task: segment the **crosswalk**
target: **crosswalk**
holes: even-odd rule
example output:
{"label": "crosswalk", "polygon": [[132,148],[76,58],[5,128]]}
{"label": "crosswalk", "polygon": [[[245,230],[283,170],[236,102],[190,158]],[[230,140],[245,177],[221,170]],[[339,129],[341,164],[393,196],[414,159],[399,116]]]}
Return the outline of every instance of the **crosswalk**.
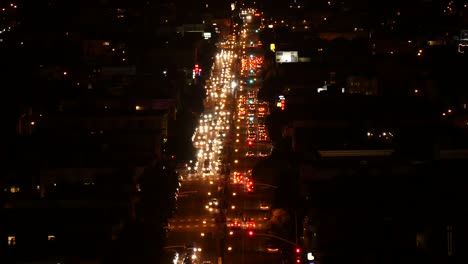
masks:
{"label": "crosswalk", "polygon": [[[210,222],[214,222],[215,220],[215,218],[175,218],[170,220],[170,223],[180,223],[197,222],[201,222],[206,221],[207,223]],[[237,220],[240,218],[235,218],[227,217],[227,221],[232,221]],[[261,217],[259,217],[256,219],[254,218],[253,220],[263,221],[265,219]]]}
{"label": "crosswalk", "polygon": [[186,181],[216,181],[220,179],[220,177],[208,177],[191,176],[187,177],[182,177],[182,179],[181,180],[185,182]]}
{"label": "crosswalk", "polygon": [[[181,229],[207,227],[216,227],[215,218],[181,218],[179,219],[173,219],[169,221],[171,230],[172,229]],[[235,220],[235,218],[229,218],[228,216],[227,221],[229,222]],[[257,227],[261,228],[263,224],[259,223],[261,224],[257,224]],[[255,219],[259,221],[261,221],[265,220],[262,218]]]}
{"label": "crosswalk", "polygon": [[[171,225],[170,228],[172,230],[178,230],[189,229],[206,228],[212,228],[216,227],[216,224],[212,223],[210,224],[204,224],[200,225],[198,224],[192,225],[186,224],[188,225]],[[257,224],[256,227],[258,228],[262,228],[263,226],[263,224]]]}

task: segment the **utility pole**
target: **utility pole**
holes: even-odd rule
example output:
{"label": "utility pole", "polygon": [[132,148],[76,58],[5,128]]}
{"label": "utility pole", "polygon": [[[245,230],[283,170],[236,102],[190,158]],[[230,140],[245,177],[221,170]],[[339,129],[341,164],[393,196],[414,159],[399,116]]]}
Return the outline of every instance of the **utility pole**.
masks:
{"label": "utility pole", "polygon": [[297,214],[297,209],[294,209],[295,223],[295,239],[297,245],[298,243],[298,229]]}

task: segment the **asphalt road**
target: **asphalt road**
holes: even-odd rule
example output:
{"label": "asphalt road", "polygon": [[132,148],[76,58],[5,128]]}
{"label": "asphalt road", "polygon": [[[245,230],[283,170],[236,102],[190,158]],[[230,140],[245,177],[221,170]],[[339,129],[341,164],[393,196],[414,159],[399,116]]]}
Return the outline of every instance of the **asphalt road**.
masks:
{"label": "asphalt road", "polygon": [[[229,54],[226,49],[220,56],[214,67],[210,81],[211,87],[207,87],[207,98],[205,106],[205,115],[211,115],[216,116],[202,121],[200,127],[195,136],[195,147],[203,152],[198,161],[200,165],[209,155],[210,163],[214,164],[224,157],[217,150],[217,135],[221,132],[215,127],[229,125],[233,130],[225,131],[228,137],[223,141],[224,147],[232,151],[226,163],[230,164],[231,174],[227,179],[214,169],[208,174],[203,174],[200,167],[197,173],[182,172],[183,179],[179,194],[176,214],[169,222],[170,228],[167,241],[166,249],[176,261],[170,260],[170,263],[182,264],[185,257],[193,258],[191,263],[219,263],[219,257],[222,257],[222,263],[281,263],[280,253],[268,251],[271,246],[271,238],[263,235],[266,231],[269,215],[269,208],[260,208],[260,204],[270,205],[273,198],[273,191],[274,187],[254,182],[253,192],[248,192],[243,184],[227,184],[235,172],[243,172],[254,167],[261,157],[245,157],[248,150],[253,151],[256,155],[260,152],[270,152],[271,146],[268,142],[255,142],[250,146],[247,141],[247,122],[238,118],[237,111],[234,107],[238,104],[237,99],[226,96],[226,87],[230,87],[237,74],[229,74],[236,60],[224,54]],[[217,112],[223,108],[230,113],[230,119],[218,116]],[[242,223],[241,227],[233,230],[230,225],[234,220]],[[222,211],[226,217],[225,222],[220,222],[217,216]],[[249,86],[249,91],[255,91],[259,89],[258,84]],[[249,227],[247,222],[255,223],[255,228]],[[217,198],[218,206],[214,204],[213,198]],[[223,211],[222,207],[223,201],[226,206]]]}
{"label": "asphalt road", "polygon": [[178,251],[180,255],[187,253],[184,249],[186,244],[193,243],[197,248],[201,248],[200,256],[201,260],[209,260],[214,261],[216,254],[216,242],[215,238],[216,226],[214,215],[216,213],[208,211],[205,207],[211,198],[216,196],[217,190],[217,177],[204,178],[199,174],[190,177],[186,177],[182,184],[181,190],[178,201],[178,209],[175,215],[170,221],[170,231],[168,235],[167,247],[174,247]]}

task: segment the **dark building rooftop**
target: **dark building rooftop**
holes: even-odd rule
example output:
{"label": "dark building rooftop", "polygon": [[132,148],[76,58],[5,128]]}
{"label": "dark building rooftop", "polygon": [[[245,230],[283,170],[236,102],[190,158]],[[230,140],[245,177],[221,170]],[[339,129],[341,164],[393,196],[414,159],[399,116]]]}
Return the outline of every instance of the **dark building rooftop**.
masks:
{"label": "dark building rooftop", "polygon": [[[300,92],[296,94],[293,93],[286,97],[286,113],[294,119],[300,119],[339,120],[347,120],[350,122],[357,120],[381,120],[381,122],[391,122],[409,120],[440,120],[440,115],[436,108],[429,102],[413,97],[386,97],[343,94],[344,95],[323,94],[308,96]],[[311,89],[316,91],[315,87]]]}

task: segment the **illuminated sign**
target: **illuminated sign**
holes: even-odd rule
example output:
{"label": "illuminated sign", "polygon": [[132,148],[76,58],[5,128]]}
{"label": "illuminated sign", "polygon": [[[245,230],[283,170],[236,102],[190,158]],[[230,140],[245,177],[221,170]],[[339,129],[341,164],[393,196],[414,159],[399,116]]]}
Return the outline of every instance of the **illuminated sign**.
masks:
{"label": "illuminated sign", "polygon": [[463,54],[468,48],[468,30],[461,30],[460,33],[460,37],[458,43],[458,52]]}
{"label": "illuminated sign", "polygon": [[208,39],[210,39],[212,35],[211,36],[211,32],[204,32],[203,35],[205,40]]}
{"label": "illuminated sign", "polygon": [[276,54],[276,62],[279,63],[295,63],[299,62],[299,60],[298,51],[277,51]]}
{"label": "illuminated sign", "polygon": [[270,50],[274,52],[275,52],[276,45],[274,44],[276,43],[270,43]]}
{"label": "illuminated sign", "polygon": [[458,52],[463,54],[468,48],[468,42],[467,44],[459,43],[458,46]]}

